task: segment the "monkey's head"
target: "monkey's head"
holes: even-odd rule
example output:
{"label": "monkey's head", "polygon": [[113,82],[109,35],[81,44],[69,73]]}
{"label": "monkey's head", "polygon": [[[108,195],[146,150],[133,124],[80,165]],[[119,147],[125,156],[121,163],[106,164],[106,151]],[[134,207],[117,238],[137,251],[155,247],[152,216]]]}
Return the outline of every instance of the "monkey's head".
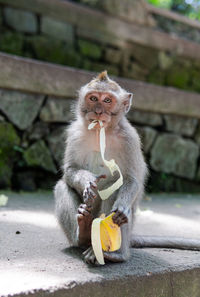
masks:
{"label": "monkey's head", "polygon": [[87,84],[82,87],[79,92],[79,102],[78,106],[79,110],[79,113],[87,124],[88,124],[94,120],[101,120],[105,127],[112,126],[116,125],[120,120],[129,110],[131,106],[132,102],[132,93],[129,93],[122,88],[114,81],[109,78],[106,71],[104,71],[91,81]]}

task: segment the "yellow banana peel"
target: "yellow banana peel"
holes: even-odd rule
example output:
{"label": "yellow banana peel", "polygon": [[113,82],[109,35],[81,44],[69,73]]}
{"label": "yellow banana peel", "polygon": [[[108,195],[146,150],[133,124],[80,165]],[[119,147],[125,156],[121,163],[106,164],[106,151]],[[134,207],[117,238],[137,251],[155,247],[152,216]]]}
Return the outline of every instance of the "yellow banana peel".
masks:
{"label": "yellow banana peel", "polygon": [[112,218],[115,213],[114,212],[105,218],[101,218],[102,216],[99,218],[93,220],[92,226],[92,230],[91,235],[93,251],[94,251],[96,258],[99,263],[99,264],[103,265],[105,264],[103,255],[103,251],[110,252],[111,252],[115,251],[119,249],[121,245],[121,231],[119,226],[113,222]]}

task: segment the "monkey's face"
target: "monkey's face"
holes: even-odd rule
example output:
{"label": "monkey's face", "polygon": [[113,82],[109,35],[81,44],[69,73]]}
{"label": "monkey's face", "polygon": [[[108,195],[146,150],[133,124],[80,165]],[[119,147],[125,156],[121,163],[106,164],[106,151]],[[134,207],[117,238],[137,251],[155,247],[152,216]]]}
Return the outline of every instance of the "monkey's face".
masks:
{"label": "monkey's face", "polygon": [[85,100],[85,106],[84,110],[82,110],[88,123],[92,122],[94,120],[100,120],[104,123],[104,127],[107,127],[112,120],[112,117],[116,115],[115,112],[117,104],[117,100],[112,94],[105,92],[91,92],[86,95]]}

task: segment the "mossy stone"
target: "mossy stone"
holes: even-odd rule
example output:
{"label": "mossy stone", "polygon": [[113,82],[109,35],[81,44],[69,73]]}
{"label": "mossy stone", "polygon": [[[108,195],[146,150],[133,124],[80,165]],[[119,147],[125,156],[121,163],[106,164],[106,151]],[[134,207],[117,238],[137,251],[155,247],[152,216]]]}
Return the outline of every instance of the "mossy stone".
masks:
{"label": "mossy stone", "polygon": [[198,70],[193,70],[191,74],[191,77],[192,81],[191,86],[193,90],[200,92],[200,69]]}
{"label": "mossy stone", "polygon": [[157,69],[153,71],[151,71],[151,72],[147,79],[148,82],[160,85],[164,85],[165,83],[165,75],[164,71],[162,71]]}
{"label": "mossy stone", "polygon": [[1,51],[12,54],[19,55],[23,55],[23,44],[24,40],[22,34],[14,32],[6,31],[5,31],[1,33],[0,38],[0,51]]}
{"label": "mossy stone", "polygon": [[31,145],[24,153],[24,158],[28,166],[39,167],[51,172],[56,173],[57,171],[54,163],[52,157],[48,148],[43,140],[40,140]]}
{"label": "mossy stone", "polygon": [[142,64],[135,63],[137,62],[133,62],[129,64],[128,67],[124,73],[126,77],[139,80],[146,81],[146,78],[149,72],[149,70],[141,65]]}
{"label": "mossy stone", "polygon": [[2,9],[0,7],[0,25],[2,25],[3,21],[2,13]]}
{"label": "mossy stone", "polygon": [[190,78],[189,69],[186,67],[180,66],[182,65],[179,65],[171,67],[167,75],[166,76],[166,81],[167,85],[176,87],[184,89],[187,89],[188,87],[189,80]]}
{"label": "mossy stone", "polygon": [[[152,171],[150,174],[150,178],[148,182],[147,189],[148,192],[172,192],[193,193],[199,193],[200,189],[200,184],[197,182],[191,181],[177,177],[164,173],[160,173]],[[200,169],[199,172],[200,174]]]}
{"label": "mossy stone", "polygon": [[99,45],[98,45],[95,43],[88,41],[80,39],[78,41],[78,46],[81,54],[87,57],[89,57],[97,60],[101,58],[102,52],[102,47]]}
{"label": "mossy stone", "polygon": [[9,123],[5,122],[1,122],[0,125],[0,186],[3,187],[9,186],[11,185],[11,181],[13,166],[16,156],[16,152],[14,148],[14,147],[20,143],[20,139],[16,131],[13,126]]}
{"label": "mossy stone", "polygon": [[90,61],[92,60],[85,59],[82,61],[81,68],[83,69],[97,72],[101,72],[105,70],[107,70],[109,75],[115,75],[115,76],[119,75],[119,70],[117,66],[108,64],[101,63],[95,62]]}
{"label": "mossy stone", "polygon": [[26,43],[26,48],[32,51],[36,59],[42,60],[54,63],[76,67],[79,67],[81,62],[81,58],[79,54],[76,52],[74,50],[71,46],[66,46],[68,45],[64,42],[60,40],[56,40],[49,37],[41,36],[35,36],[27,38]]}

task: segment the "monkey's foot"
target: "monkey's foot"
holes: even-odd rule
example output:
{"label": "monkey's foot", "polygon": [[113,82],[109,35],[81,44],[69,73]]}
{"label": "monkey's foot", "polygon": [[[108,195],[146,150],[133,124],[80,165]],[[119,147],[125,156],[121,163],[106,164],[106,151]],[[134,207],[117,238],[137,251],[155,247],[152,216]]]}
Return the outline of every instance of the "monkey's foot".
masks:
{"label": "monkey's foot", "polygon": [[91,208],[90,208],[85,204],[81,204],[78,209],[77,219],[79,228],[78,229],[78,237],[79,245],[82,246],[87,246],[91,245],[91,228],[92,222],[94,218],[91,213]]}
{"label": "monkey's foot", "polygon": [[85,251],[83,252],[84,260],[87,264],[98,265],[99,265],[98,261],[97,261],[92,247],[90,247]]}

